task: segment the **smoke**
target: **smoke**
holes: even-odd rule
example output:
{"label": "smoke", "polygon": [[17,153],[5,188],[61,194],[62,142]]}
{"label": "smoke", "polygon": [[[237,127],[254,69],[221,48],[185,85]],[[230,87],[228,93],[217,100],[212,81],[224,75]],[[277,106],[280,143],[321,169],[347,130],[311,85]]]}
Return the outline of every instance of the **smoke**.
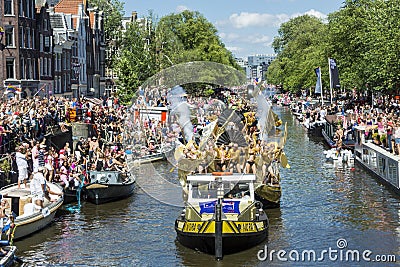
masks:
{"label": "smoke", "polygon": [[265,98],[262,94],[258,94],[256,99],[257,103],[257,113],[258,121],[261,132],[261,139],[266,141],[268,137],[268,133],[274,128],[275,124],[274,119],[272,115],[271,116],[272,112],[270,112],[271,108],[271,104],[268,103]]}
{"label": "smoke", "polygon": [[190,120],[191,113],[188,104],[183,96],[187,94],[181,86],[176,86],[167,94],[167,99],[170,104],[171,115],[176,116],[179,124],[184,133],[184,136],[187,141],[191,140],[193,135],[193,126]]}

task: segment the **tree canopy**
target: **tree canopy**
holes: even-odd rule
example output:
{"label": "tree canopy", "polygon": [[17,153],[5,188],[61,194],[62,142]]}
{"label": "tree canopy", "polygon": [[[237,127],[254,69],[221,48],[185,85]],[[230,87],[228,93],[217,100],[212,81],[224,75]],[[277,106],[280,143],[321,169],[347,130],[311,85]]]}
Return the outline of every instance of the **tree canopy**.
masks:
{"label": "tree canopy", "polygon": [[[219,63],[241,70],[237,64],[231,52],[227,50],[217,34],[216,28],[202,15],[198,12],[184,11],[180,13],[162,17],[159,21],[150,15],[145,19],[147,27],[143,27],[143,23],[137,22],[132,22],[123,36],[119,51],[119,59],[114,66],[118,73],[118,84],[120,88],[120,93],[126,102],[132,96],[139,86],[143,84],[150,77],[161,70],[181,63],[199,61],[207,61]],[[219,80],[223,79],[224,73],[212,72],[206,69],[196,75],[212,76],[213,77],[205,80]],[[198,92],[206,91],[210,88],[208,83],[195,85],[191,84],[186,86],[189,91]],[[178,75],[184,75],[183,72]]]}
{"label": "tree canopy", "polygon": [[398,41],[400,37],[400,22],[397,18],[400,13],[400,0],[346,0],[341,9],[329,15],[327,22],[308,16],[295,17],[288,22],[282,24],[272,45],[277,55],[277,59],[269,67],[267,74],[267,80],[272,83],[282,84],[287,89],[295,91],[315,85],[316,78],[314,69],[321,65],[323,76],[323,84],[325,88],[329,88],[328,57],[335,58],[338,64],[342,88],[349,88],[357,87],[361,89],[369,89],[391,91],[399,89],[400,67],[398,63],[400,59],[400,45]]}

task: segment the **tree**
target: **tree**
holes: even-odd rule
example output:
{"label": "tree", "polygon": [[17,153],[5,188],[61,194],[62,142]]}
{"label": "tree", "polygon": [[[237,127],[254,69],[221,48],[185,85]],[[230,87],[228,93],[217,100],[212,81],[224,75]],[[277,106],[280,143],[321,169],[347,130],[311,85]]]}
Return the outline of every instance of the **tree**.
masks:
{"label": "tree", "polygon": [[[146,80],[157,72],[156,61],[152,36],[154,36],[154,29],[149,22],[145,28],[137,22],[132,22],[128,27],[121,42],[120,55],[114,66],[118,74],[117,84],[119,88],[119,96],[124,103],[129,103],[135,94],[139,86],[143,84]],[[147,21],[151,21],[151,19],[147,17]]]}
{"label": "tree", "polygon": [[[198,12],[195,12],[186,10],[180,13],[168,15],[161,18],[156,29],[156,41],[159,52],[171,59],[174,64],[193,61],[211,61],[227,65],[232,66],[239,70],[240,68],[236,63],[232,54],[225,46],[217,35],[217,31],[213,24],[208,21],[205,17]],[[161,67],[169,66],[171,62],[167,62],[165,58],[161,58]]]}
{"label": "tree", "polygon": [[400,0],[394,0],[382,1],[374,0],[347,0],[343,9],[329,15],[330,40],[332,51],[337,58],[342,62],[341,69],[343,84],[352,85],[362,88],[367,84],[371,87],[377,90],[388,89],[390,90],[396,88],[399,83],[400,68],[398,63],[400,59],[400,47],[398,43],[400,35],[400,23],[397,18],[400,13]]}
{"label": "tree", "polygon": [[297,91],[315,85],[315,78],[314,69],[327,61],[325,56],[326,45],[324,44],[327,31],[327,25],[317,18],[309,15],[304,15],[292,19],[287,22],[282,24],[278,31],[278,36],[274,38],[272,46],[277,54],[277,58],[269,67],[266,74],[268,82],[278,84],[282,84],[284,88],[293,91]]}

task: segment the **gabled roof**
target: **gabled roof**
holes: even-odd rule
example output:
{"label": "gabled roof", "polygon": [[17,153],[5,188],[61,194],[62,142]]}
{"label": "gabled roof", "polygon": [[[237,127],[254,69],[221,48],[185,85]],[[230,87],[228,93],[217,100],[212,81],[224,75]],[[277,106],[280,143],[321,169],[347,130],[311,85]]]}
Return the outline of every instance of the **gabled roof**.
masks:
{"label": "gabled roof", "polygon": [[54,7],[54,11],[58,13],[62,13],[69,14],[78,15],[78,10],[79,4],[84,4],[84,11],[86,8],[86,0],[62,0]]}

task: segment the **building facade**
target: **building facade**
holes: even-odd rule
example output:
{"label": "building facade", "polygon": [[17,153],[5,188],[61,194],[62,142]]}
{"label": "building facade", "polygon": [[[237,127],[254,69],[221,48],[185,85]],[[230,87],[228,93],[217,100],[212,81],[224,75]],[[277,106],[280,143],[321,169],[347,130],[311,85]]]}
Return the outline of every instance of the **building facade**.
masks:
{"label": "building facade", "polygon": [[3,0],[1,2],[3,13],[0,18],[2,27],[4,33],[1,40],[5,47],[0,54],[0,78],[3,88],[13,88],[19,92],[23,92],[23,94],[31,95],[36,93],[39,87],[38,66],[38,62],[39,52],[37,48],[36,37],[36,13],[34,0]]}
{"label": "building facade", "polygon": [[22,96],[42,95],[40,96],[63,95],[69,97],[81,95],[99,97],[104,90],[105,84],[105,49],[104,36],[103,13],[95,9],[88,10],[86,0],[2,0],[0,6],[0,24],[1,39],[0,52],[0,78],[2,90],[12,89]]}

